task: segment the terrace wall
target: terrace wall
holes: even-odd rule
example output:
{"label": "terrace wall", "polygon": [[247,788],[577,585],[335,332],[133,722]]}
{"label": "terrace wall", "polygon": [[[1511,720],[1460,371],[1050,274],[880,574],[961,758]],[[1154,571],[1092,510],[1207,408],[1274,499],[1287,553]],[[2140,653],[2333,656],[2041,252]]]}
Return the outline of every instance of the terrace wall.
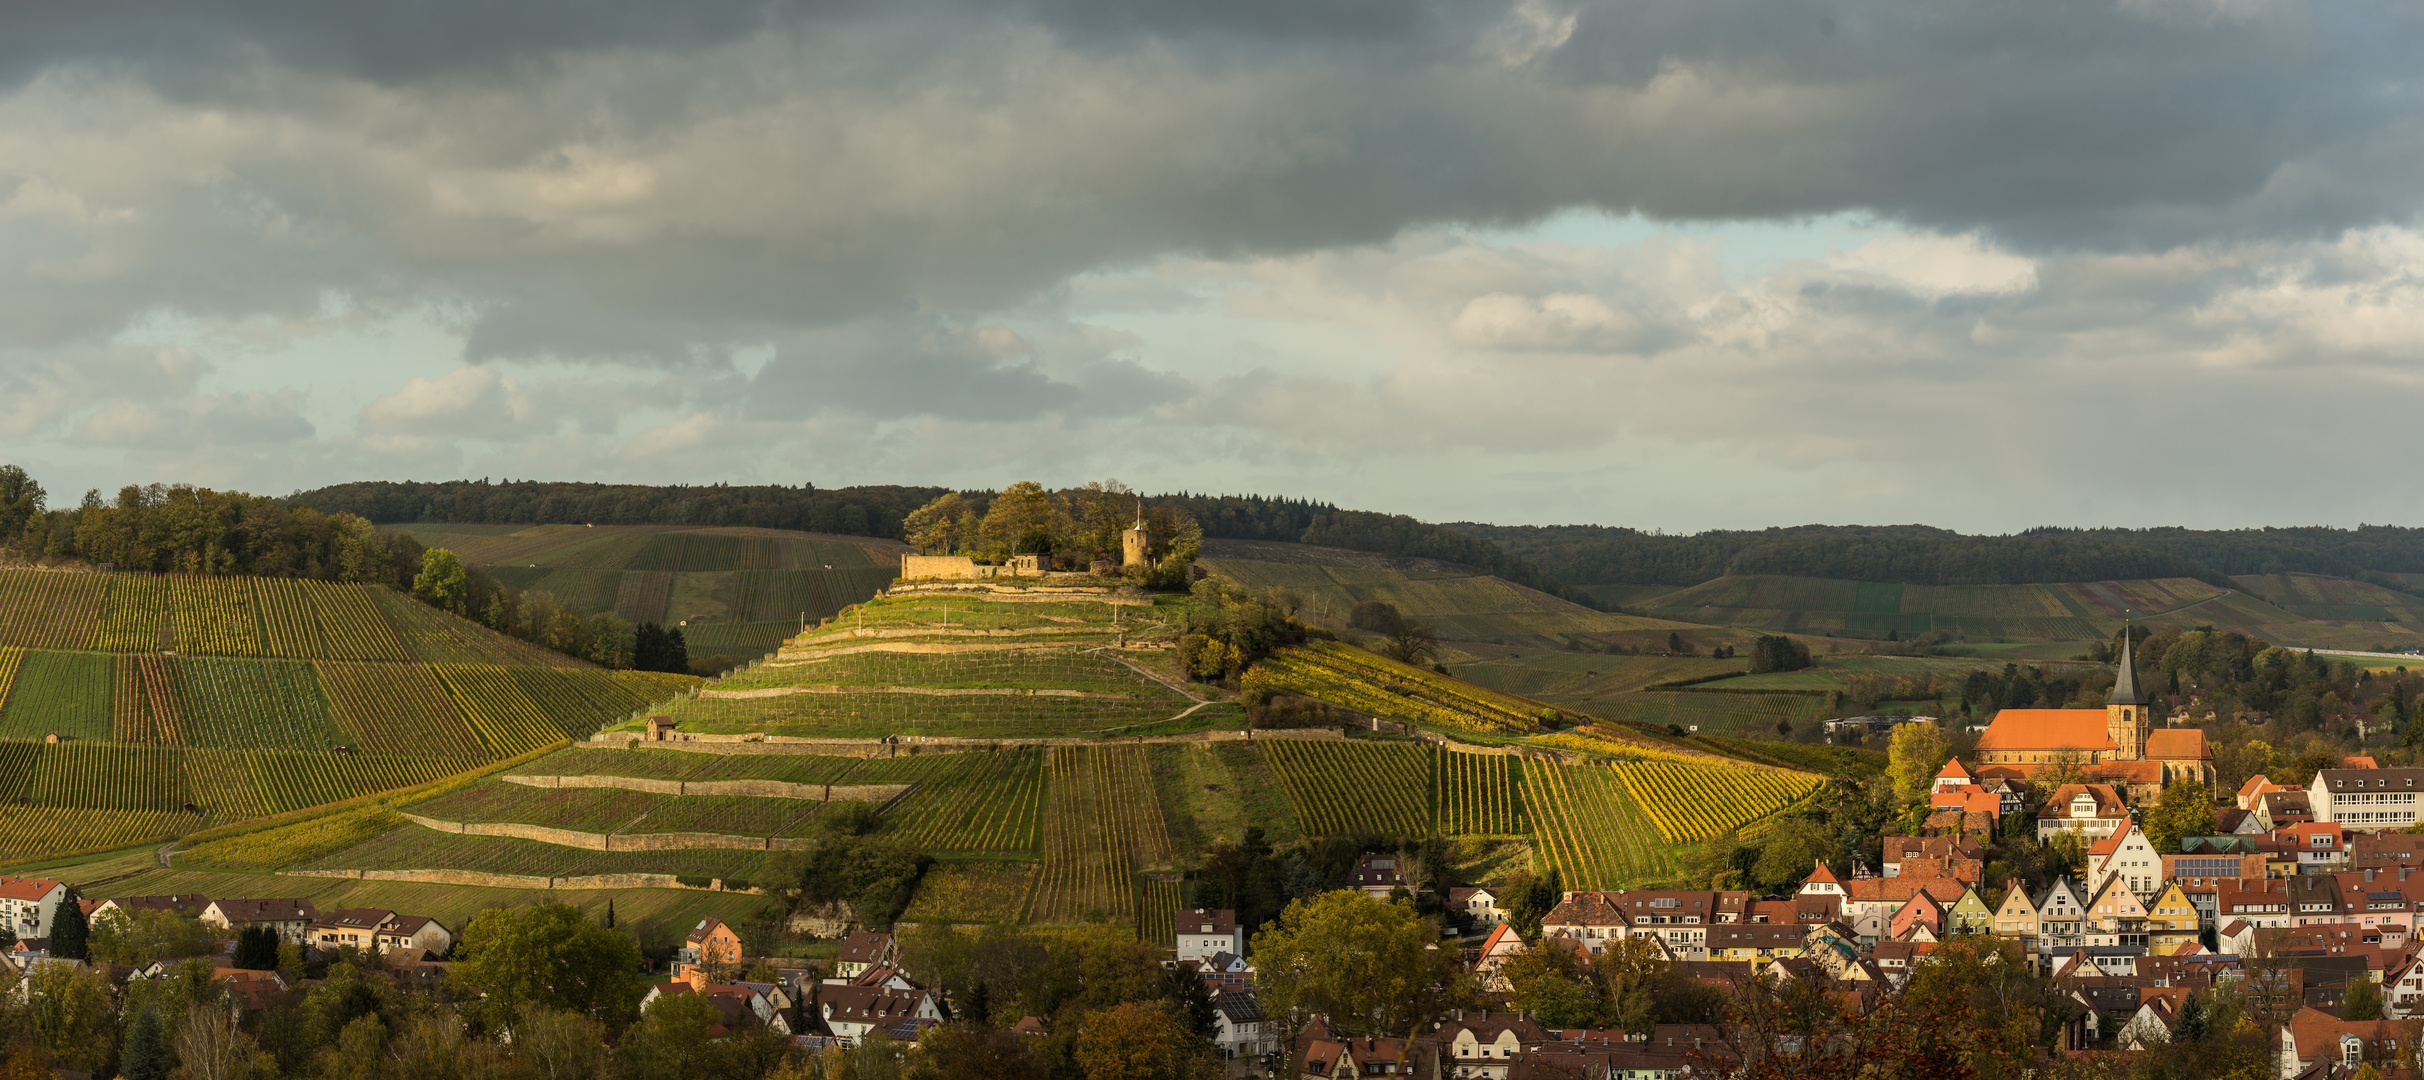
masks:
{"label": "terrace wall", "polygon": [[670,795],[728,795],[825,801],[888,801],[909,789],[908,784],[842,785],[797,783],[757,779],[690,782],[660,779],[594,775],[558,776],[530,775],[508,775],[500,778],[506,782],[541,788],[615,788]]}

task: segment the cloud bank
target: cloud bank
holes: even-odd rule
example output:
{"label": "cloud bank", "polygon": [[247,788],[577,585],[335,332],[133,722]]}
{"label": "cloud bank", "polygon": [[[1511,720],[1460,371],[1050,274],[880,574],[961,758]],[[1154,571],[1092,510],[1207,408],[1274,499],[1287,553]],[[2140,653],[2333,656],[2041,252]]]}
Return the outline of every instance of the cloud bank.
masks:
{"label": "cloud bank", "polygon": [[2407,5],[2242,0],[1904,6],[1879,3],[961,4],[420,5],[405,13],[228,0],[26,7],[0,36],[0,433],[57,491],[166,478],[275,491],[345,479],[501,475],[623,480],[997,483],[1113,474],[1144,487],[1285,491],[1427,515],[1692,527],[1918,519],[1975,530],[2059,523],[2413,522],[2416,483],[2396,474],[2424,355],[2418,82],[2424,18]]}

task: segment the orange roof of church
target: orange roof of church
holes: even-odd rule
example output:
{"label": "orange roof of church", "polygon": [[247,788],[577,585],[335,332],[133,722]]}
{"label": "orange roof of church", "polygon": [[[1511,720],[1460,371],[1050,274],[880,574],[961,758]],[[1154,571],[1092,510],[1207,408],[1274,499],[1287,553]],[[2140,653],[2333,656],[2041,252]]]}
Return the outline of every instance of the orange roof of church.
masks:
{"label": "orange roof of church", "polygon": [[2194,728],[2156,728],[2149,731],[2145,751],[2146,757],[2158,759],[2202,759],[2211,757],[2205,731]]}
{"label": "orange roof of church", "polygon": [[1998,713],[1976,745],[1977,751],[2051,751],[2072,750],[2088,752],[2117,750],[2106,729],[2107,713],[2100,709],[2004,709]]}

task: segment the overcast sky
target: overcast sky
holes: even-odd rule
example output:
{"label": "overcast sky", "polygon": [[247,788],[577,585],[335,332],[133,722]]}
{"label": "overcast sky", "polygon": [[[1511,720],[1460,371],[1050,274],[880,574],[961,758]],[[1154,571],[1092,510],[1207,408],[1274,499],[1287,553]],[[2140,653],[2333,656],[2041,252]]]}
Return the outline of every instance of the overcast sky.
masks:
{"label": "overcast sky", "polygon": [[533,478],[641,482],[1068,484],[1109,476],[1145,489],[1283,493],[1440,520],[1618,524],[1675,531],[1812,522],[1919,522],[1992,533],[2038,525],[2424,524],[2424,63],[2424,10],[2406,2],[2221,0],[1423,4],[1414,0],[544,1],[349,5],[286,0],[32,0],[0,10],[0,459],[28,466],[62,504],[88,489],[165,479],[272,493],[354,479]]}

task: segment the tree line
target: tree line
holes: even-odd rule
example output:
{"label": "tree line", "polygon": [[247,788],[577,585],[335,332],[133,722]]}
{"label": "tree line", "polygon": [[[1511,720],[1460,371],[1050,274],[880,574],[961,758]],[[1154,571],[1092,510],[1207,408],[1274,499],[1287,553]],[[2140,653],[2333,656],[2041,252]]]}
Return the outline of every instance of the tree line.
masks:
{"label": "tree line", "polygon": [[352,514],[380,523],[412,522],[736,526],[901,538],[901,520],[912,510],[944,492],[943,488],[883,485],[822,489],[809,485],[640,485],[508,480],[493,483],[485,479],[436,482],[363,481],[301,491],[287,497],[288,504]]}
{"label": "tree line", "polygon": [[[124,572],[303,578],[387,586],[499,632],[608,667],[688,672],[694,670],[677,630],[650,626],[651,638],[610,612],[587,615],[568,609],[545,591],[516,592],[444,549],[428,549],[409,535],[377,527],[365,517],[262,496],[176,484],[127,485],[110,501],[89,490],[73,509],[50,509],[46,489],[18,465],[0,465],[0,547],[30,559],[75,561]],[[729,659],[708,659],[706,666],[729,666]]]}
{"label": "tree line", "polygon": [[2229,587],[2225,574],[2178,551],[2161,550],[2119,535],[2040,532],[2009,536],[1970,536],[1925,526],[1806,526],[1757,530],[1715,530],[1682,536],[1595,525],[1515,526],[1457,523],[1450,527],[1501,546],[1560,580],[1587,585],[1693,585],[1731,574],[1779,574],[1926,585],[1969,585],[2187,577]]}
{"label": "tree line", "polygon": [[277,499],[179,484],[127,485],[110,501],[91,489],[73,508],[51,509],[45,488],[18,465],[0,465],[0,545],[26,558],[79,560],[124,571],[308,578],[406,586],[419,568],[423,546],[409,537],[376,528],[360,515],[289,506]]}
{"label": "tree line", "polygon": [[[908,539],[906,518],[947,493],[960,496],[963,511],[984,517],[997,492],[916,486],[865,486],[823,489],[808,486],[685,485],[659,486],[505,480],[495,483],[485,479],[436,482],[364,481],[297,492],[283,501],[332,513],[350,513],[376,523],[427,522],[559,524],[662,524],[759,527]],[[1140,496],[1147,512],[1164,510],[1193,519],[1206,537],[1307,543],[1379,554],[1432,559],[1465,565],[1578,602],[1589,602],[1560,581],[1499,546],[1453,529],[1400,515],[1342,509],[1326,502],[1254,495],[1137,494],[1111,481],[1101,484],[1127,500],[1117,521],[1124,529]],[[1117,553],[1115,528],[1105,550]]]}

